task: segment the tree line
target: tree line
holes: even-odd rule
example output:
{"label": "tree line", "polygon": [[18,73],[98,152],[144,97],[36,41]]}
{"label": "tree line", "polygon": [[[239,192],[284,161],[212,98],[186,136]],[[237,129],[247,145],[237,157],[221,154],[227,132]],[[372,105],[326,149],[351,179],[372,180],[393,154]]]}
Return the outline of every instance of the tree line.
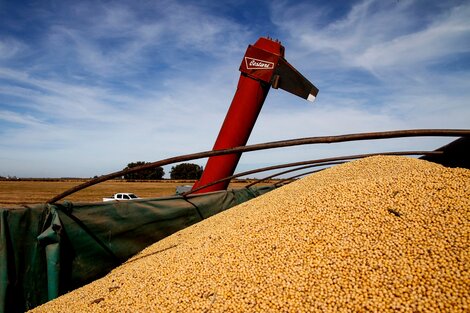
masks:
{"label": "tree line", "polygon": [[[170,174],[170,179],[199,179],[201,176],[204,168],[196,164],[190,163],[182,163],[171,167]],[[152,169],[149,169],[133,173],[129,173],[124,175],[124,179],[131,180],[158,180],[162,179],[165,174],[164,168],[160,166]],[[137,161],[128,164],[124,170],[151,163],[151,162]]]}

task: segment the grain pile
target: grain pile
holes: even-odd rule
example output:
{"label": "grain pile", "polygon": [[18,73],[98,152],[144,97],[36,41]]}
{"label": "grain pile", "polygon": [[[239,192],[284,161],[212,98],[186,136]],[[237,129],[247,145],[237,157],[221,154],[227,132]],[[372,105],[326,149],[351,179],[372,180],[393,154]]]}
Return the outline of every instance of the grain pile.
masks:
{"label": "grain pile", "polygon": [[103,278],[37,308],[34,312],[235,312],[371,311],[469,311],[470,269],[469,225],[470,213],[470,170],[450,169],[425,161],[402,157],[373,157],[337,166],[308,177],[238,206],[175,234],[151,246]]}

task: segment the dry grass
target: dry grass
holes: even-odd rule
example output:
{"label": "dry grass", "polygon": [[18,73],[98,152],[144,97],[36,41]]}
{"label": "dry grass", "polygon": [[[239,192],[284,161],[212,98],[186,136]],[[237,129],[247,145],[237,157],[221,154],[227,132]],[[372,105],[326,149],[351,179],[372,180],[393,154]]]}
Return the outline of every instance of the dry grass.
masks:
{"label": "dry grass", "polygon": [[[194,182],[186,181],[175,181],[169,180],[145,182],[131,182],[112,180],[88,188],[68,196],[65,200],[77,202],[100,202],[103,198],[118,192],[132,192],[144,198],[170,196],[175,194],[176,187],[180,185],[192,184]],[[24,205],[36,203],[42,203],[70,188],[84,182],[77,180],[72,181],[0,181],[0,207],[10,207],[14,205]],[[231,184],[229,188],[242,188],[247,182],[242,182],[235,182]]]}

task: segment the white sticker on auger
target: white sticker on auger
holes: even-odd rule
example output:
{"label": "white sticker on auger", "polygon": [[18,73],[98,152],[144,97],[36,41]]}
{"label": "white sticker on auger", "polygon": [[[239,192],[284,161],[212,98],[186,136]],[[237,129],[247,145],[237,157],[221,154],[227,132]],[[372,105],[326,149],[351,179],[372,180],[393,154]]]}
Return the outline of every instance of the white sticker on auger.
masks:
{"label": "white sticker on auger", "polygon": [[273,69],[274,67],[274,63],[272,62],[265,61],[248,57],[245,57],[246,68],[249,69]]}

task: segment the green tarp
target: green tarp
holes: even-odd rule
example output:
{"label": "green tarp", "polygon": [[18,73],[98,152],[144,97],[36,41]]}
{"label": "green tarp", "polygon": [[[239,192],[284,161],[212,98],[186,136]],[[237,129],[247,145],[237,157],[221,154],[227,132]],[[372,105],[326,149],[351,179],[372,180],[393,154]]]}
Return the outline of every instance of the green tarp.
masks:
{"label": "green tarp", "polygon": [[109,271],[149,245],[171,234],[211,216],[273,189],[273,186],[225,191],[189,196],[185,198],[178,196],[162,198],[96,203],[76,203],[66,202],[54,205],[40,204],[25,207],[11,208],[0,208],[0,312],[23,312],[105,275]]}

